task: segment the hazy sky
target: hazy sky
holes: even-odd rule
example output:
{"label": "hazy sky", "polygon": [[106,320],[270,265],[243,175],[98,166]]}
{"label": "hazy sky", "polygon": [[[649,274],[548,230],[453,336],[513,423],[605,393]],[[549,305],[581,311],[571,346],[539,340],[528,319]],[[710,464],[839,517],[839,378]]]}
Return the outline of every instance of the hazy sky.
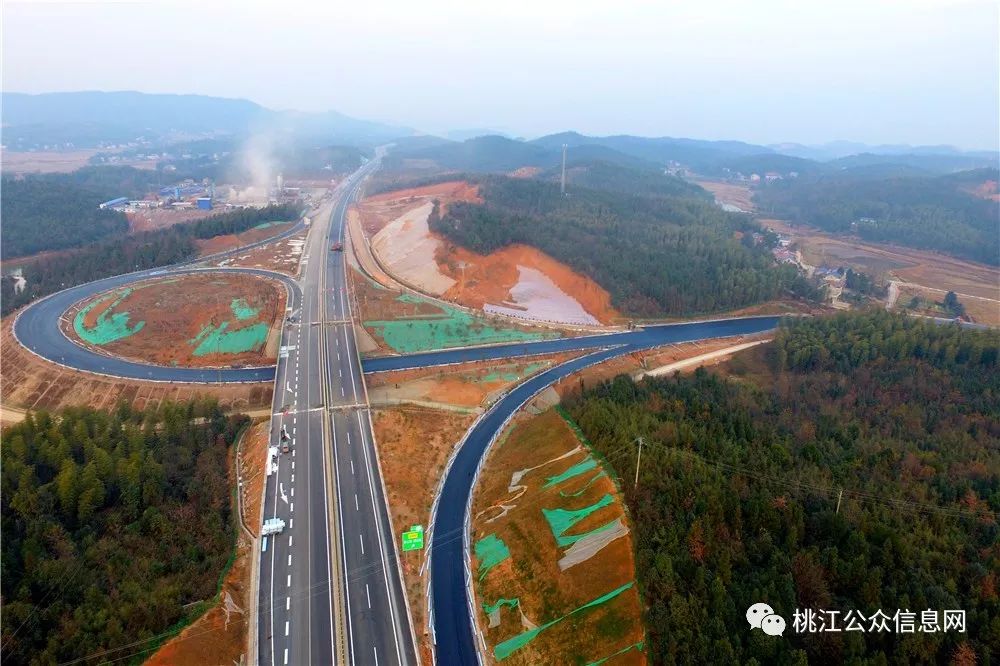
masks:
{"label": "hazy sky", "polygon": [[270,107],[309,110],[335,109],[354,116],[409,125],[427,131],[486,127],[528,136],[569,129],[595,134],[619,133],[813,143],[842,139],[876,143],[947,143],[966,148],[997,148],[1000,142],[1000,56],[998,3],[954,0],[803,0],[604,2],[540,0],[363,2],[212,2],[16,3],[3,0],[3,90],[28,92],[94,89],[189,93],[248,98]]}

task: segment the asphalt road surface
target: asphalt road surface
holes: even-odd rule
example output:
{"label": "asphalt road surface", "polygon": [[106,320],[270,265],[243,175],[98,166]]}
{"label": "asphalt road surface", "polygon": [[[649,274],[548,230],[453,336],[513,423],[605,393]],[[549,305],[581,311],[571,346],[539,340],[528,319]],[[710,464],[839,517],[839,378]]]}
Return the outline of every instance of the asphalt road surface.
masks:
{"label": "asphalt road surface", "polygon": [[287,524],[283,533],[261,539],[258,616],[259,663],[266,665],[340,663],[341,655],[351,664],[416,664],[416,658],[396,553],[377,461],[345,283],[343,253],[330,251],[331,239],[342,239],[345,210],[360,181],[378,165],[372,162],[351,177],[341,191],[331,220],[315,220],[303,257],[301,314],[297,323],[285,325],[282,342],[288,349],[287,358],[279,358],[271,430],[271,445],[279,446],[282,431],[288,434],[289,454],[278,453],[276,468],[266,481],[264,518],[280,518]]}

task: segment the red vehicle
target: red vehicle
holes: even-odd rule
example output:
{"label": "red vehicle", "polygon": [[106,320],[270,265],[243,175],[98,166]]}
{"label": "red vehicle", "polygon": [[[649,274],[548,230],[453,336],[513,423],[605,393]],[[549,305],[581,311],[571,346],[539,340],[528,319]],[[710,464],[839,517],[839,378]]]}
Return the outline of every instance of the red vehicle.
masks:
{"label": "red vehicle", "polygon": [[331,251],[342,251],[343,249],[342,243],[339,242],[335,243],[331,246]]}

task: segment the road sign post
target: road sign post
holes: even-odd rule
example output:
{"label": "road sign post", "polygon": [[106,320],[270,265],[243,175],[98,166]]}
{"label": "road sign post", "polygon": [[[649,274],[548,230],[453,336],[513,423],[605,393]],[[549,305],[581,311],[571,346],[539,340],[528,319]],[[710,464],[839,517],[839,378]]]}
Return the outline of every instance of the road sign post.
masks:
{"label": "road sign post", "polygon": [[402,532],[402,550],[406,551],[423,549],[424,545],[424,531],[422,525],[412,525],[410,530]]}

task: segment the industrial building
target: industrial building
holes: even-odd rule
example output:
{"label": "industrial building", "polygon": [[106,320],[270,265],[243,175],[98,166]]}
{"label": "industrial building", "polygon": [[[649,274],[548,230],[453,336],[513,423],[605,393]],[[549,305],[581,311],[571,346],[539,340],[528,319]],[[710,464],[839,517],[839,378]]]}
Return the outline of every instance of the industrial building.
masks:
{"label": "industrial building", "polygon": [[109,209],[120,210],[127,206],[129,201],[128,197],[119,197],[99,204],[99,210]]}

